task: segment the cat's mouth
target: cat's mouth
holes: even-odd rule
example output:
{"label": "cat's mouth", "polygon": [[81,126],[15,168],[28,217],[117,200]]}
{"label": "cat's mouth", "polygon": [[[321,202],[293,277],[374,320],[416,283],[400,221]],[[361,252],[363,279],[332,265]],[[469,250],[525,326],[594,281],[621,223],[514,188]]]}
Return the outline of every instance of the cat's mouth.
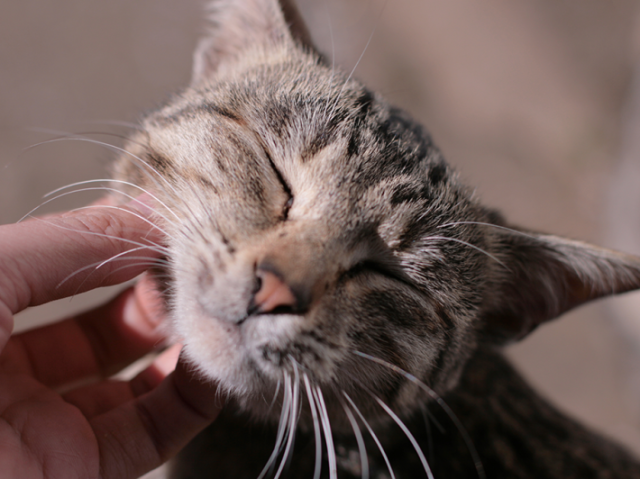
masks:
{"label": "cat's mouth", "polygon": [[[290,304],[291,294],[278,288],[278,284],[272,282],[263,295],[258,294],[255,301],[248,309],[248,313],[238,320],[230,321],[210,314],[209,310],[193,305],[177,308],[176,325],[178,334],[184,338],[185,350],[192,362],[207,376],[219,383],[237,396],[262,394],[264,390],[282,381],[285,373],[291,374],[295,364],[308,370],[322,370],[321,360],[323,353],[313,336],[311,328],[313,323],[309,316],[298,313],[294,304]],[[180,309],[191,312],[181,315]]]}

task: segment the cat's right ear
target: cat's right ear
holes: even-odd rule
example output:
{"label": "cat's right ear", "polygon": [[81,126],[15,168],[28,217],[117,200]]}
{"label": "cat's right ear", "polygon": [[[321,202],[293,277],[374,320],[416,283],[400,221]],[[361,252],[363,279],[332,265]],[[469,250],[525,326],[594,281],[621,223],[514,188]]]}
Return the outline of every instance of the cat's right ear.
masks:
{"label": "cat's right ear", "polygon": [[243,52],[255,46],[275,47],[283,43],[297,43],[313,49],[311,38],[301,16],[292,0],[213,0],[207,5],[211,25],[207,34],[199,43],[194,53],[192,85],[198,85],[214,77],[222,66],[237,59]]}
{"label": "cat's right ear", "polygon": [[494,247],[495,269],[488,282],[487,292],[481,314],[485,331],[495,340],[502,342],[522,338],[539,325],[555,318],[573,308],[591,300],[640,288],[640,258],[577,241],[555,236],[498,227],[494,232]]}

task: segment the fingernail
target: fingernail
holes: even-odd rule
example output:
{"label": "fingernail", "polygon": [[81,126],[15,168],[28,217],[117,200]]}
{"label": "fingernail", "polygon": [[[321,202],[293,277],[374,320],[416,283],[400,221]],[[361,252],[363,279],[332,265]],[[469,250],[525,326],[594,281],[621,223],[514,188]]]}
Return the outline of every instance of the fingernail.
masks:
{"label": "fingernail", "polygon": [[181,348],[181,344],[175,344],[162,353],[146,368],[130,381],[130,385],[133,392],[136,397],[148,392],[155,388],[175,369]]}
{"label": "fingernail", "polygon": [[157,288],[155,281],[148,273],[144,273],[140,278],[134,289],[134,296],[136,300],[137,306],[148,322],[157,328],[163,324],[166,314],[164,300]]}
{"label": "fingernail", "polygon": [[161,354],[154,360],[153,365],[164,374],[167,375],[172,372],[175,368],[177,364],[180,353],[182,348],[182,344],[175,344]]}
{"label": "fingernail", "polygon": [[132,329],[136,331],[140,334],[154,341],[160,341],[164,338],[161,327],[162,322],[162,318],[155,318],[149,315],[140,304],[134,292],[126,300],[123,310],[123,321]]}
{"label": "fingernail", "polygon": [[[137,330],[142,326],[148,329],[150,322],[146,320],[142,311],[141,310],[137,300],[134,293],[133,293],[127,297],[123,310],[123,319],[126,324],[133,327]],[[155,330],[155,327],[150,328]]]}

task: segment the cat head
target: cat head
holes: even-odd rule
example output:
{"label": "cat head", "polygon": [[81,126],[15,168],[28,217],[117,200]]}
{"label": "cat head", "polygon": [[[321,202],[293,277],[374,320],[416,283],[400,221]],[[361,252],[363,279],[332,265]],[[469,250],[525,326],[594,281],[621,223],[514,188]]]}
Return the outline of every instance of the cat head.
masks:
{"label": "cat head", "polygon": [[187,358],[205,375],[216,381],[248,410],[267,417],[272,395],[298,387],[317,397],[319,387],[332,415],[346,392],[369,417],[381,416],[375,396],[404,413],[425,397],[400,369],[441,394],[454,386],[465,363],[480,342],[500,343],[524,336],[536,326],[585,301],[640,286],[640,263],[638,259],[557,237],[526,232],[509,227],[498,214],[482,206],[447,163],[420,125],[345,73],[328,65],[309,44],[309,36],[291,4],[274,0],[220,0],[212,4],[213,29],[196,50],[192,85],[143,120],[143,132],[131,139],[116,168],[116,178],[135,183],[155,196],[158,224],[164,229],[169,250],[166,291],[175,330],[184,342]]}

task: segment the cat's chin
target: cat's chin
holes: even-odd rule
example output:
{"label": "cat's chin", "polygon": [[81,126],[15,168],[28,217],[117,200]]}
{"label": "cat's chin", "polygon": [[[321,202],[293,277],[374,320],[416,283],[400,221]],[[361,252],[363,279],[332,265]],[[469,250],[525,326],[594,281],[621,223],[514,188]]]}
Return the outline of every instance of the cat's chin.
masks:
{"label": "cat's chin", "polygon": [[332,379],[331,364],[327,361],[317,362],[322,353],[301,332],[302,317],[293,315],[253,316],[238,324],[221,321],[202,314],[194,315],[193,310],[191,315],[175,315],[174,327],[178,336],[182,338],[185,354],[191,365],[206,377],[219,384],[223,391],[235,398],[243,405],[243,409],[262,411],[262,403],[271,403],[276,392],[280,397],[288,386],[293,391],[293,383],[298,388],[304,388],[305,378],[312,383],[317,379]]}
{"label": "cat's chin", "polygon": [[[344,411],[345,398],[336,396],[334,388],[319,388],[318,379],[300,357],[294,359],[283,351],[292,341],[279,343],[283,350],[276,349],[274,342],[265,341],[265,333],[262,328],[273,330],[273,322],[264,317],[239,325],[223,325],[214,337],[204,334],[192,335],[184,340],[184,352],[189,363],[204,376],[219,385],[230,406],[258,423],[278,425],[282,419],[283,411],[298,410],[300,415],[296,423],[302,430],[313,430],[314,421],[309,404],[309,394],[312,398],[318,415],[321,401],[333,431],[348,433],[352,427]],[[257,345],[253,344],[249,352],[245,335],[258,334],[262,341]],[[336,384],[337,377],[327,381],[319,381],[325,384]],[[271,345],[273,351],[265,352],[266,345]]]}

